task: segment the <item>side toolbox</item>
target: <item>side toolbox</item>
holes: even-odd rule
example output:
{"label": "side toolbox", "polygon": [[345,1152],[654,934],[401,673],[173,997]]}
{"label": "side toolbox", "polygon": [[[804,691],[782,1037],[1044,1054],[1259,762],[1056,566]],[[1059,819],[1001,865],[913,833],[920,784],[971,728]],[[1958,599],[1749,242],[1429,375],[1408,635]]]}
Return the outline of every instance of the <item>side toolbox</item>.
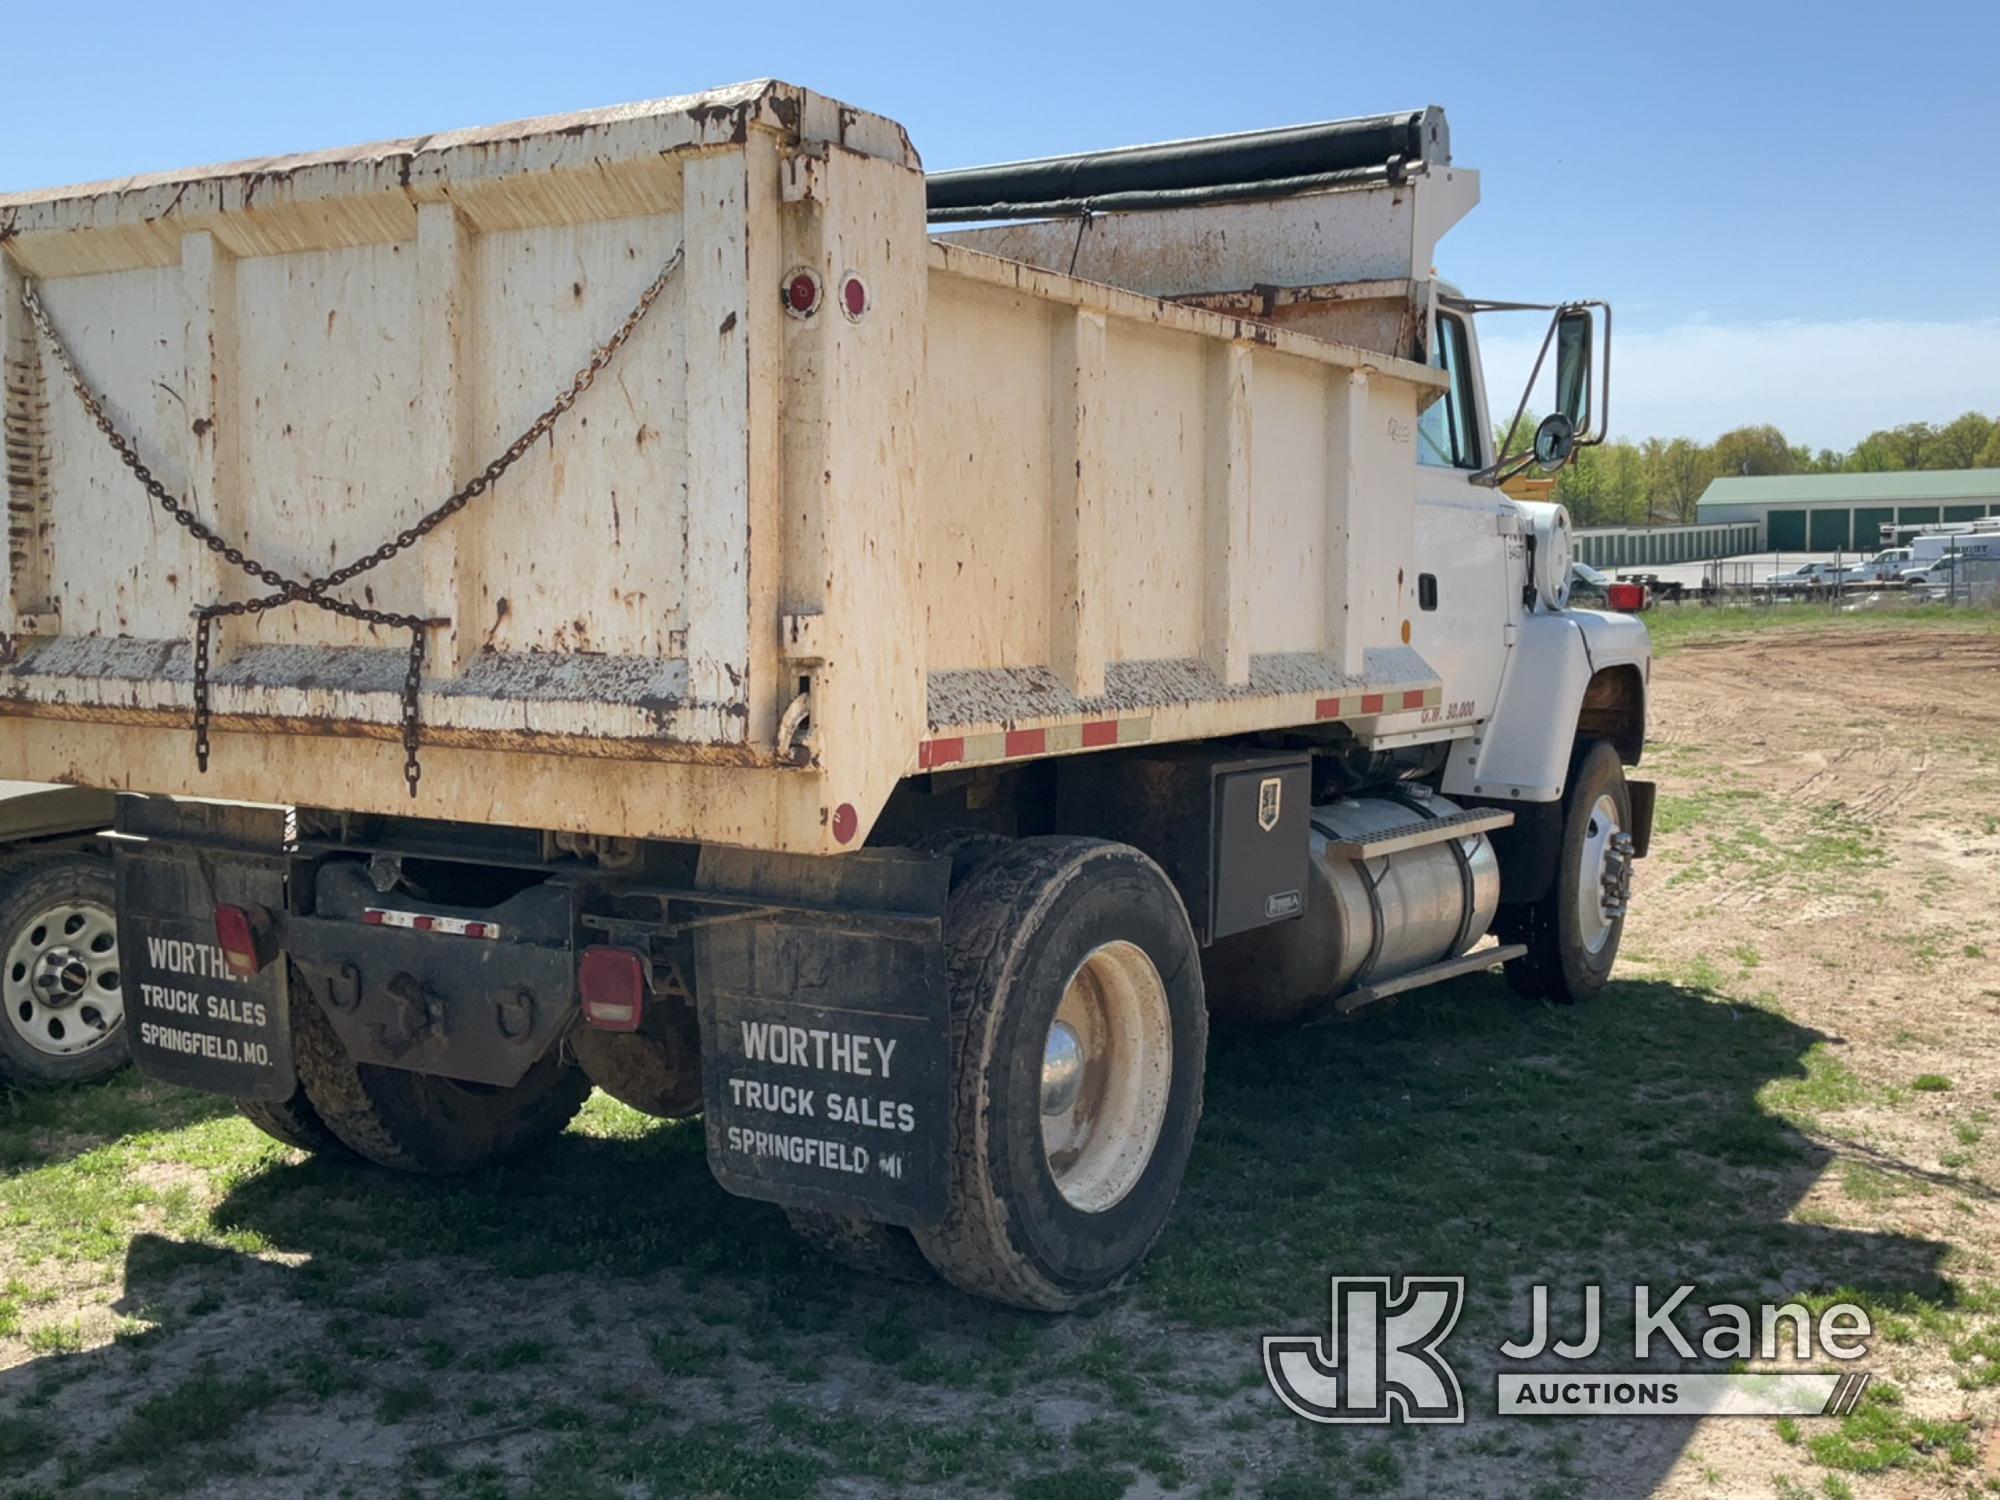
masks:
{"label": "side toolbox", "polygon": [[1204,946],[1237,933],[1304,914],[1310,849],[1311,766],[1305,754],[1222,752],[1193,748],[1148,754],[1089,757],[1062,765],[1058,799],[1059,826],[1133,844],[1159,863],[1181,893],[1197,937]]}

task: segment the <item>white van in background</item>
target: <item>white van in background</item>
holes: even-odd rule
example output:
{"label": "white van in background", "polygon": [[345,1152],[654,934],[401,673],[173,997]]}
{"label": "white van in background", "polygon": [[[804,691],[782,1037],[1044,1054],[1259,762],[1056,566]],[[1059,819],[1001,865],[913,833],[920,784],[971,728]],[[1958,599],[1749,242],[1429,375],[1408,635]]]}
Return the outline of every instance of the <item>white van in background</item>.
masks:
{"label": "white van in background", "polygon": [[2000,532],[1981,530],[1963,530],[1925,534],[1914,538],[1910,544],[1911,568],[1925,567],[1942,558],[1954,555],[1967,558],[1989,559],[2000,558]]}

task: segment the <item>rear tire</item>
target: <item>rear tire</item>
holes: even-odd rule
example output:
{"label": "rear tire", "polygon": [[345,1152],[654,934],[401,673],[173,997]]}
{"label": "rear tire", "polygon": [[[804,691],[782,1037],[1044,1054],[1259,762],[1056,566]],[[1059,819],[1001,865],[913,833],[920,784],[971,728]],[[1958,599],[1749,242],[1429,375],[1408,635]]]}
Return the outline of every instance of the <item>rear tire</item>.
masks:
{"label": "rear tire", "polygon": [[347,1149],[330,1131],[302,1088],[296,1088],[291,1096],[282,1101],[249,1100],[239,1099],[236,1103],[239,1113],[266,1135],[286,1146],[311,1153],[343,1152]]}
{"label": "rear tire", "polygon": [[564,1062],[555,1046],[511,1089],[467,1084],[432,1075],[356,1062],[346,1052],[326,1015],[301,985],[293,987],[299,999],[291,1013],[296,1067],[303,1092],[330,1134],[361,1156],[381,1165],[415,1173],[442,1174],[470,1171],[540,1147],[560,1133],[582,1106],[591,1086],[580,1070]]}
{"label": "rear tire", "polygon": [[699,1028],[692,1005],[669,1002],[652,1004],[646,1009],[640,1030],[629,1032],[605,1032],[583,1024],[571,1029],[566,1044],[590,1083],[621,1102],[655,1118],[682,1120],[700,1117],[704,1105]]}
{"label": "rear tire", "polygon": [[1197,947],[1181,898],[1158,865],[1134,848],[1090,838],[1025,839],[992,854],[952,897],[946,923],[954,1057],[951,1181],[945,1218],[914,1233],[927,1258],[955,1287],[990,1299],[1034,1310],[1064,1311],[1113,1288],[1156,1242],[1178,1193],[1200,1112],[1208,1024]]}
{"label": "rear tire", "polygon": [[0,995],[4,995],[4,1013],[0,1013],[0,1079],[27,1085],[77,1085],[101,1080],[121,1068],[129,1059],[115,924],[116,894],[108,860],[82,852],[27,854],[0,867]]}
{"label": "rear tire", "polygon": [[857,1216],[823,1211],[788,1209],[785,1214],[792,1230],[819,1253],[852,1270],[890,1280],[909,1283],[926,1283],[935,1280],[935,1272],[924,1256],[910,1230],[902,1226],[880,1223]]}
{"label": "rear tire", "polygon": [[1508,982],[1518,995],[1568,1006],[1595,998],[1607,985],[1622,937],[1623,911],[1604,912],[1601,891],[1608,874],[1615,884],[1619,860],[1629,872],[1629,855],[1615,847],[1617,835],[1629,836],[1633,814],[1620,760],[1611,743],[1595,740],[1579,750],[1571,769],[1556,871],[1547,893],[1538,901],[1502,907],[1495,924],[1503,940],[1526,943],[1529,952],[1504,966]]}

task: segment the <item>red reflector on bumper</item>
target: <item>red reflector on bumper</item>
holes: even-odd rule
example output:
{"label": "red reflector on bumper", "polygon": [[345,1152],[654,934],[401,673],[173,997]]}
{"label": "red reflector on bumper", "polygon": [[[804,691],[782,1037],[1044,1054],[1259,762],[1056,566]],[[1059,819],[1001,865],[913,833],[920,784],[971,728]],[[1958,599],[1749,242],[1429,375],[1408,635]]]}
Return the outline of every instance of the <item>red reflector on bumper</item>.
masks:
{"label": "red reflector on bumper", "polygon": [[609,1031],[636,1031],[642,1022],[647,980],[647,960],[634,950],[610,946],[594,946],[583,950],[579,968],[579,990],[584,1021],[593,1028]]}
{"label": "red reflector on bumper", "polygon": [[1646,596],[1645,586],[1641,583],[1620,581],[1611,584],[1606,588],[1607,602],[1611,609],[1626,612],[1637,612],[1645,608]]}

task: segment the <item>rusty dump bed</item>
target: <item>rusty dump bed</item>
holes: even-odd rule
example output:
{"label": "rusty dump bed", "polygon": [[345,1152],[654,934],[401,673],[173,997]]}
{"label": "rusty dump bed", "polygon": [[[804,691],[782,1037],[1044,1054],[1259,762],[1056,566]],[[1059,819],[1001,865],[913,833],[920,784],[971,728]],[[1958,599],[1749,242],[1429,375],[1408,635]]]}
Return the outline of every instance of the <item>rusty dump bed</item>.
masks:
{"label": "rusty dump bed", "polygon": [[[1411,423],[1442,381],[1415,363],[928,239],[922,167],[900,126],[785,84],[763,82],[642,105],[360,148],[0,198],[8,542],[0,591],[0,775],[149,792],[814,851],[859,844],[898,780],[926,769],[1339,718],[1383,731],[1436,696],[1435,676],[1399,639],[1410,547]],[[493,482],[422,536],[410,529],[484,471]],[[412,632],[424,653],[411,695]]]}

